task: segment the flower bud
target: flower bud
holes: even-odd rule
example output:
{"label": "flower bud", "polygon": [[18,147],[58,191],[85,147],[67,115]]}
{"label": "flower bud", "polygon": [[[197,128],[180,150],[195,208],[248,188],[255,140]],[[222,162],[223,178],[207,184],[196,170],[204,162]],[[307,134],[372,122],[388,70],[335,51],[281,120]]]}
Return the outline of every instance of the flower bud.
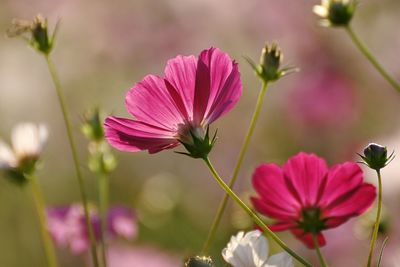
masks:
{"label": "flower bud", "polygon": [[276,43],[274,43],[270,46],[266,45],[262,51],[261,57],[260,60],[261,71],[260,75],[264,77],[265,77],[265,79],[270,81],[274,81],[278,79],[280,75],[279,70],[283,57],[283,55],[280,50]]}
{"label": "flower bud", "polygon": [[321,26],[347,26],[350,22],[352,18],[355,11],[356,3],[354,0],[322,0],[321,5],[316,5],[313,9],[314,13],[321,17]]}
{"label": "flower bud", "polygon": [[265,83],[275,81],[284,76],[288,74],[297,70],[296,68],[290,67],[285,68],[281,69],[281,63],[283,59],[283,55],[280,49],[276,43],[271,44],[273,45],[266,45],[263,49],[261,54],[260,63],[256,65],[250,58],[246,58],[247,60],[254,70],[259,78]]}
{"label": "flower bud", "polygon": [[[54,45],[54,39],[57,28],[57,24],[52,36],[49,36],[48,31],[47,23],[47,19],[43,18],[41,15],[37,15],[33,21],[17,20],[18,19],[13,20],[11,28],[7,30],[7,35],[10,37],[16,37],[20,36],[27,40],[30,46],[31,46],[38,51],[42,53],[47,55],[51,52]],[[28,33],[29,37],[23,36]]]}
{"label": "flower bud", "polygon": [[104,132],[101,119],[100,112],[98,108],[96,108],[86,112],[84,116],[84,122],[81,128],[82,133],[91,141],[100,142],[104,140]]}
{"label": "flower bud", "polygon": [[88,162],[88,166],[90,170],[94,173],[100,173],[105,174],[110,173],[115,169],[117,165],[117,161],[115,157],[110,150],[110,148],[106,142],[94,143],[96,142],[91,142],[89,145],[89,150],[90,154]]}
{"label": "flower bud", "polygon": [[363,163],[370,167],[370,168],[375,170],[378,171],[383,168],[390,163],[390,162],[394,157],[394,152],[393,152],[388,156],[387,152],[387,148],[380,145],[379,144],[371,143],[364,150],[364,155],[360,155],[364,162]]}
{"label": "flower bud", "polygon": [[215,266],[211,258],[206,256],[197,256],[189,258],[187,261],[186,261],[184,266],[187,267],[213,267]]}

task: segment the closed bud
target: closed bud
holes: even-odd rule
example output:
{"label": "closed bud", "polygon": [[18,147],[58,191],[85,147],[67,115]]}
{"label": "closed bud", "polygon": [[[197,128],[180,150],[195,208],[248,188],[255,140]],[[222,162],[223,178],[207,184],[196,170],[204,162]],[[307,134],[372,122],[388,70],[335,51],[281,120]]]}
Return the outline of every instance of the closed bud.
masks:
{"label": "closed bud", "polygon": [[363,163],[370,167],[370,168],[375,170],[378,171],[388,165],[393,158],[394,158],[394,152],[392,152],[388,157],[387,148],[380,145],[379,144],[371,143],[363,151],[364,155],[360,155],[363,160],[362,164]]}
{"label": "closed bud", "polygon": [[190,258],[186,261],[184,266],[187,267],[215,267],[211,258],[206,256],[196,256]]}
{"label": "closed bud", "polygon": [[322,18],[321,23],[322,26],[347,26],[350,22],[354,14],[356,6],[356,2],[353,0],[322,0],[321,5],[316,5],[313,10],[315,14]]}

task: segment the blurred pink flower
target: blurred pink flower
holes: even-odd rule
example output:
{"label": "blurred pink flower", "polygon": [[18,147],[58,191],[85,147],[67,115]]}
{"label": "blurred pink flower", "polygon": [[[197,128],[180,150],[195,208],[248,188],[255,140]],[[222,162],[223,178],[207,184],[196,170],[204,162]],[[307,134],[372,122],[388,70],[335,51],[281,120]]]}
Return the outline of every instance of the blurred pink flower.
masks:
{"label": "blurred pink flower", "polygon": [[[86,252],[89,248],[90,244],[88,237],[88,233],[85,221],[83,207],[79,204],[73,204],[75,205],[61,207],[49,208],[47,212],[48,220],[48,230],[56,244],[61,247],[68,247],[73,253],[77,254]],[[107,239],[112,239],[116,237],[122,237],[128,239],[134,238],[137,234],[136,218],[132,211],[124,207],[118,206],[110,209],[107,215],[107,221],[108,225],[107,234]],[[96,238],[100,238],[101,232],[99,214],[94,210],[90,210],[91,220]]]}
{"label": "blurred pink flower", "polygon": [[333,71],[318,71],[303,79],[301,84],[293,91],[292,95],[288,97],[289,104],[287,105],[289,109],[289,115],[293,120],[302,125],[319,129],[329,129],[347,126],[348,124],[352,122],[356,115],[356,97],[354,89],[349,81]]}
{"label": "blurred pink flower", "polygon": [[291,230],[294,235],[310,248],[314,247],[311,235],[316,235],[321,247],[326,243],[322,231],[331,228],[337,227],[353,217],[364,213],[372,204],[376,196],[376,191],[374,186],[363,181],[363,172],[357,164],[351,162],[335,165],[329,169],[324,159],[320,158],[313,154],[308,154],[301,152],[295,156],[291,157],[282,168],[274,164],[263,164],[257,167],[253,175],[253,185],[259,196],[250,198],[256,210],[262,214],[277,220],[275,224],[270,226],[271,230],[276,231]]}
{"label": "blurred pink flower", "polygon": [[194,56],[179,56],[168,61],[165,71],[165,78],[153,75],[148,75],[128,92],[126,98],[126,107],[135,120],[128,119],[111,116],[106,119],[105,123],[106,137],[109,143],[119,150],[133,152],[146,150],[150,153],[154,153],[177,146],[181,142],[185,142],[191,139],[192,134],[203,134],[208,125],[233,108],[241,95],[242,87],[238,66],[228,55],[216,48],[211,48],[201,52],[198,58]]}
{"label": "blurred pink flower", "polygon": [[182,261],[178,258],[161,251],[155,248],[151,247],[142,247],[114,246],[110,246],[107,259],[109,267],[174,267],[182,265]]}

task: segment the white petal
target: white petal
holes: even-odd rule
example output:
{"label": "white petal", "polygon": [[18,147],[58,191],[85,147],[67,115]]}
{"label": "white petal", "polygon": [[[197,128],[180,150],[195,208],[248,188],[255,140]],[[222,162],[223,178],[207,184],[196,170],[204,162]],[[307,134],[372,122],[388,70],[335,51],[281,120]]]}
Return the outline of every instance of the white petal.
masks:
{"label": "white petal", "polygon": [[321,4],[322,6],[327,8],[328,9],[330,5],[330,1],[332,0],[322,0]]}
{"label": "white petal", "polygon": [[43,148],[47,141],[49,133],[48,132],[48,128],[43,124],[39,124],[39,137],[41,146],[41,150]]}
{"label": "white petal", "polygon": [[16,167],[17,162],[15,157],[12,151],[8,145],[2,141],[0,139],[0,169],[4,169]]}
{"label": "white petal", "polygon": [[275,254],[271,256],[268,260],[266,265],[262,267],[292,267],[294,266],[292,257],[286,252],[282,252],[282,253]]}
{"label": "white petal", "polygon": [[248,235],[251,235],[251,242],[253,249],[253,261],[255,265],[255,266],[260,267],[267,261],[269,252],[269,246],[268,241],[264,235],[258,230],[254,230],[256,231],[249,232]]}
{"label": "white petal", "polygon": [[328,15],[328,11],[326,7],[319,5],[317,5],[313,7],[313,12],[319,16],[323,18],[326,18]]}
{"label": "white petal", "polygon": [[268,252],[269,248],[267,239],[263,235],[260,231],[256,230],[247,233],[239,232],[236,236],[232,236],[230,241],[227,246],[222,252],[223,258],[234,267],[263,267],[266,262],[268,258]]}
{"label": "white petal", "polygon": [[47,138],[47,131],[44,126],[38,126],[32,123],[20,123],[13,129],[11,138],[13,147],[15,154],[18,158],[28,157],[30,156],[35,157],[39,156],[43,146],[44,142]]}

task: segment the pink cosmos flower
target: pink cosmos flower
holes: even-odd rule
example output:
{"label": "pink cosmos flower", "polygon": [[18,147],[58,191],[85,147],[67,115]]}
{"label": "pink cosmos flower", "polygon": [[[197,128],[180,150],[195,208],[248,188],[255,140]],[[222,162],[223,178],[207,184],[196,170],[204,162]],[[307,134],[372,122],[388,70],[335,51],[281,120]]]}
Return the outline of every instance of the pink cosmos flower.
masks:
{"label": "pink cosmos flower", "polygon": [[119,150],[133,152],[147,150],[150,154],[175,147],[181,143],[192,144],[194,138],[206,139],[205,132],[208,125],[233,108],[241,95],[242,87],[238,65],[228,55],[217,48],[211,48],[201,52],[199,56],[179,56],[168,61],[164,73],[164,77],[148,75],[140,82],[136,83],[133,88],[129,90],[126,96],[126,107],[130,114],[136,118],[134,120],[110,116],[105,120],[105,134],[108,141],[111,145]]}
{"label": "pink cosmos flower", "polygon": [[376,191],[374,186],[363,181],[363,172],[357,164],[350,162],[339,164],[329,168],[324,160],[313,154],[308,154],[301,152],[295,156],[291,157],[283,167],[272,164],[262,164],[258,166],[253,174],[253,185],[259,196],[250,198],[257,211],[266,216],[276,219],[276,223],[270,226],[271,230],[276,231],[291,230],[293,234],[310,248],[314,248],[312,235],[316,235],[320,246],[325,245],[326,241],[321,231],[336,227],[344,223],[352,217],[360,215],[370,207],[376,196]]}
{"label": "pink cosmos flower", "polygon": [[[68,247],[72,253],[77,254],[84,253],[89,249],[90,243],[88,235],[88,232],[85,221],[83,207],[79,204],[75,204],[70,206],[56,207],[48,209],[47,214],[48,218],[47,225],[48,230],[54,241],[59,247]],[[107,238],[112,239],[119,237],[130,239],[134,238],[137,234],[136,218],[132,211],[124,207],[118,206],[110,209],[107,215]],[[96,210],[91,210],[90,215],[95,236],[98,240],[101,235],[100,219]]]}
{"label": "pink cosmos flower", "polygon": [[287,99],[287,105],[290,118],[295,122],[307,130],[323,130],[340,129],[345,128],[351,124],[357,116],[358,107],[357,98],[354,86],[344,77],[332,70],[327,69],[320,71],[316,71],[309,75],[305,76],[300,84]]}

